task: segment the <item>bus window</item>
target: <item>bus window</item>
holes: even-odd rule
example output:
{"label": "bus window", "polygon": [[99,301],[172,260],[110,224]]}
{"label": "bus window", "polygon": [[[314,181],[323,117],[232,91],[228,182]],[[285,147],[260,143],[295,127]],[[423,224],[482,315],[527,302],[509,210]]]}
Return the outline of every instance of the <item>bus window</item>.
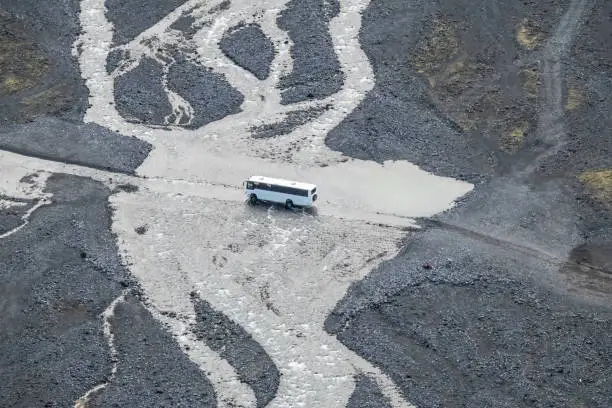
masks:
{"label": "bus window", "polygon": [[250,181],[247,181],[246,184],[246,189],[251,190],[255,189],[254,188],[254,183]]}
{"label": "bus window", "polygon": [[311,195],[315,194],[316,190],[316,188],[313,188],[311,191]]}

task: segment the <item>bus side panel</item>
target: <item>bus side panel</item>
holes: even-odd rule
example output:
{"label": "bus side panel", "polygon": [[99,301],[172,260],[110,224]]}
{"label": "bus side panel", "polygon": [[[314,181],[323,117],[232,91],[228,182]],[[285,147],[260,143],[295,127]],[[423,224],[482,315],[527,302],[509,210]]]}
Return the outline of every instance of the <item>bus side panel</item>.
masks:
{"label": "bus side panel", "polygon": [[248,198],[251,194],[255,194],[259,200],[277,203],[280,204],[285,204],[287,200],[291,200],[295,206],[312,206],[312,197],[307,197],[283,193],[260,189],[256,189],[252,190],[246,190],[246,197]]}
{"label": "bus side panel", "polygon": [[282,200],[282,197],[279,197],[279,194],[275,192],[271,191],[263,191],[265,199],[268,201],[277,203],[281,201],[279,200]]}
{"label": "bus side panel", "polygon": [[269,201],[273,200],[273,192],[266,190],[259,189],[255,189],[255,193],[260,200]]}
{"label": "bus side panel", "polygon": [[295,197],[296,199],[296,201],[294,201],[294,204],[301,206],[306,206],[310,205],[310,199],[307,197]]}

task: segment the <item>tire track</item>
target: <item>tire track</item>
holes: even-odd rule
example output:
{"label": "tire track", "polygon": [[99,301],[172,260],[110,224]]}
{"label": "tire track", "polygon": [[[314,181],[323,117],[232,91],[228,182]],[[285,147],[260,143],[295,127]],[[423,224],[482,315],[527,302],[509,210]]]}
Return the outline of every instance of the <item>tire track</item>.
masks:
{"label": "tire track", "polygon": [[577,34],[584,17],[589,11],[592,6],[591,0],[572,0],[568,10],[564,15],[553,35],[548,41],[543,50],[541,65],[541,74],[543,85],[539,97],[541,109],[539,117],[537,132],[550,147],[537,156],[532,163],[519,173],[519,177],[526,177],[532,174],[543,160],[555,155],[566,142],[566,132],[563,118],[564,114],[563,107],[563,88],[564,82],[563,78],[562,61],[566,57]]}
{"label": "tire track", "polygon": [[558,266],[567,265],[583,267],[595,271],[612,275],[612,271],[586,263],[580,263],[569,261],[566,257],[553,254],[549,252],[531,245],[531,246],[513,241],[500,238],[495,236],[482,233],[472,229],[441,221],[433,220],[425,220],[423,226],[427,228],[437,228],[455,232],[459,234],[481,242],[526,256],[538,259]]}

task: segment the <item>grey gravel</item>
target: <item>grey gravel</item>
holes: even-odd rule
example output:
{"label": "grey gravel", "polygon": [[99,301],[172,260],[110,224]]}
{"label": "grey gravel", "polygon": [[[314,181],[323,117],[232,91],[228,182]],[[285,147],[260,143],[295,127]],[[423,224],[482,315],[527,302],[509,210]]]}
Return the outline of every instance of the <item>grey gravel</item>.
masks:
{"label": "grey gravel", "polygon": [[355,390],[351,396],[346,407],[347,408],[392,408],[388,400],[384,397],[375,381],[370,377],[364,374],[357,375],[356,381]]}
{"label": "grey gravel", "polygon": [[240,107],[245,97],[228,83],[223,75],[212,71],[200,65],[189,61],[179,55],[175,56],[176,62],[170,67],[168,75],[168,87],[182,96],[192,107],[194,111],[194,117],[192,121],[186,128],[195,129],[214,121],[219,120],[228,115],[237,113],[241,111]]}
{"label": "grey gravel", "polygon": [[[580,50],[563,65],[568,86],[580,85],[586,96],[581,109],[564,114],[568,138],[555,144],[545,143],[537,132],[527,133],[524,148],[513,155],[500,152],[498,134],[473,135],[446,119],[448,107],[405,61],[405,55],[415,55],[412,40],[423,36],[415,30],[440,17],[457,24],[462,45],[471,41],[501,60],[496,67],[507,80],[514,65],[502,62],[507,57],[519,64],[530,57],[525,53],[497,55],[513,49],[502,44],[516,34],[509,15],[534,19],[545,14],[551,26],[542,25],[542,32],[551,32],[568,3],[488,2],[486,7],[467,2],[411,3],[381,0],[373,2],[365,12],[361,38],[376,73],[376,86],[359,108],[328,136],[327,145],[355,157],[379,160],[405,158],[439,175],[450,175],[476,182],[475,189],[451,211],[422,222],[424,227],[396,258],[384,263],[363,280],[354,284],[325,322],[326,331],[337,336],[345,345],[389,374],[411,402],[421,407],[463,406],[520,407],[611,406],[612,372],[610,367],[612,340],[604,334],[612,329],[611,280],[612,228],[610,209],[590,195],[576,178],[583,170],[612,167],[609,139],[603,129],[609,119],[609,82],[603,72],[610,67],[609,26],[605,22],[606,2],[598,2],[576,43]],[[533,165],[536,157],[547,151],[553,152],[526,176],[521,172]],[[522,84],[506,83],[502,92],[521,92]],[[486,120],[506,120],[499,111]],[[500,42],[494,47],[483,47],[493,39]],[[591,48],[592,54],[580,55],[584,48]],[[457,96],[449,102],[461,106]],[[588,34],[587,46],[581,36]]]}
{"label": "grey gravel", "polygon": [[[23,122],[19,104],[26,97],[55,87],[63,89],[61,97],[56,97],[54,102],[55,106],[49,107],[58,116],[72,120],[82,120],[87,105],[88,90],[81,76],[77,57],[72,55],[72,47],[81,30],[78,15],[80,7],[78,2],[74,0],[59,0],[52,2],[42,2],[35,0],[2,0],[0,8],[5,15],[15,19],[16,25],[20,30],[24,30],[42,51],[49,61],[48,70],[40,83],[28,92],[4,97],[0,96],[0,126],[8,123]],[[61,104],[61,110],[56,106]]]}
{"label": "grey gravel", "polygon": [[164,118],[172,113],[172,107],[164,90],[162,79],[163,73],[163,69],[161,64],[153,59],[145,57],[141,59],[137,67],[130,71],[116,78],[114,90],[116,109],[125,119],[150,125],[165,125]]}
{"label": "grey gravel", "polygon": [[[542,283],[558,280],[558,263],[562,262],[564,254],[581,241],[576,202],[574,198],[565,194],[558,181],[549,181],[536,190],[509,180],[500,179],[479,186],[463,200],[457,208],[421,222],[426,229],[405,247],[398,257],[383,264],[361,281],[354,284],[326,322],[326,328],[334,332],[344,325],[356,311],[388,301],[405,287],[417,286],[429,280],[440,280],[457,285],[468,284],[486,271],[496,277],[508,270],[514,270],[511,276],[520,282],[534,277]],[[557,222],[550,222],[549,213],[555,213]],[[483,266],[483,262],[494,263],[495,267]],[[467,258],[468,265],[461,264],[461,258]],[[432,267],[427,270],[424,265]]]}
{"label": "grey gravel", "polygon": [[[551,406],[555,407],[576,406],[607,407],[612,403],[608,390],[612,385],[610,338],[600,335],[612,329],[612,312],[609,307],[598,307],[574,300],[543,285],[538,277],[526,277],[530,270],[542,274],[557,272],[555,266],[524,251],[505,250],[494,243],[457,231],[432,227],[418,236],[409,246],[404,254],[387,263],[353,288],[326,322],[326,328],[350,348],[388,373],[415,405],[426,407],[454,406],[519,407]],[[345,304],[351,301],[354,307],[346,309]],[[377,298],[374,303],[366,302],[368,298]]]}
{"label": "grey gravel", "polygon": [[53,118],[40,118],[32,122],[22,125],[11,126],[0,130],[0,149],[6,150],[25,155],[112,171],[131,174],[146,158],[152,147],[149,143],[133,137],[126,137],[96,124],[75,123]]}
{"label": "grey gravel", "polygon": [[192,38],[196,31],[194,25],[195,21],[196,21],[194,17],[188,14],[182,14],[169,28],[182,32],[184,36],[188,39]]}
{"label": "grey gravel", "polygon": [[[190,13],[194,10],[192,9],[184,12],[169,28],[182,32],[184,39],[191,40],[198,31],[204,27],[211,25],[212,20],[205,20],[197,22],[195,18]],[[208,14],[212,16],[220,11],[228,9],[231,3],[229,0],[225,0],[208,10]]]}
{"label": "grey gravel", "polygon": [[138,299],[130,295],[125,301],[116,305],[114,317],[110,321],[114,337],[114,344],[118,354],[117,373],[106,388],[92,398],[87,407],[182,407],[186,408],[197,407],[216,407],[216,397],[212,385],[197,365],[191,361],[168,332],[144,307]]}
{"label": "grey gravel", "polygon": [[291,0],[286,6],[277,19],[277,24],[280,29],[287,31],[293,43],[291,50],[291,56],[293,60],[293,69],[290,74],[280,79],[278,86],[282,91],[281,96],[281,103],[289,104],[311,99],[320,99],[338,92],[344,83],[344,77],[334,50],[328,26],[329,21],[339,13],[340,8],[337,0]]}
{"label": "grey gravel", "polygon": [[106,14],[108,20],[113,23],[114,27],[113,41],[114,45],[120,45],[128,43],[153,25],[158,22],[173,10],[185,3],[188,0],[106,0],[105,5],[107,9]]}
{"label": "grey gravel", "polygon": [[20,212],[21,208],[8,208],[0,211],[0,235],[5,233],[17,227],[23,223],[21,216],[23,212]]}
{"label": "grey gravel", "polygon": [[274,45],[262,30],[258,24],[241,24],[228,29],[219,42],[219,46],[223,53],[237,65],[251,72],[258,79],[263,80],[268,77],[270,70],[270,65],[275,55]]}
{"label": "grey gravel", "polygon": [[102,383],[112,368],[107,342],[103,335],[100,313],[120,294],[123,287],[121,282],[130,282],[128,272],[120,263],[114,236],[110,233],[111,211],[107,202],[110,192],[101,184],[88,179],[67,175],[51,175],[45,190],[53,194],[53,203],[34,211],[29,224],[14,234],[2,239],[0,247],[0,289],[2,296],[0,319],[2,328],[0,332],[0,390],[4,406],[17,407],[68,407],[95,385]]}
{"label": "grey gravel", "polygon": [[215,14],[221,11],[229,9],[231,2],[230,0],[223,0],[223,1],[219,3],[219,4],[211,8],[208,13],[211,14]]}
{"label": "grey gravel", "polygon": [[414,51],[418,41],[426,32],[427,21],[433,17],[436,6],[435,2],[423,1],[375,0],[363,12],[362,27],[360,33],[360,42],[373,67],[376,80],[374,87],[359,106],[339,125],[330,132],[326,139],[326,146],[355,158],[379,161],[404,159],[438,175],[444,175],[472,181],[478,179],[481,174],[490,174],[493,156],[487,142],[467,137],[456,124],[445,117],[431,101],[426,86],[409,64],[407,59]]}
{"label": "grey gravel", "polygon": [[88,166],[117,172],[132,173],[144,160],[151,148],[150,144],[131,137],[125,137],[95,124],[85,124],[81,122],[88,103],[88,91],[81,77],[78,60],[72,53],[72,47],[80,32],[78,14],[80,7],[77,1],[62,0],[51,3],[26,0],[22,1],[6,0],[1,7],[8,12],[1,17],[9,22],[2,28],[3,39],[10,41],[16,35],[32,40],[47,60],[47,69],[39,82],[32,87],[16,94],[0,97],[0,149],[37,157]]}
{"label": "grey gravel", "polygon": [[15,204],[4,208],[0,207],[0,235],[1,235],[23,224],[24,222],[22,218],[26,213],[34,204],[33,200],[20,199],[11,197],[4,196],[0,193],[0,200],[11,202]]}
{"label": "grey gravel", "polygon": [[112,73],[119,65],[123,61],[129,59],[129,51],[125,51],[120,49],[114,49],[109,52],[107,57],[106,64],[106,70],[108,74],[112,74]]}
{"label": "grey gravel", "polygon": [[246,331],[223,314],[213,309],[207,301],[201,299],[197,294],[192,293],[192,298],[196,314],[196,323],[192,329],[198,338],[206,343],[208,347],[217,352],[235,369],[241,380],[253,389],[256,399],[258,408],[264,408],[275,396],[279,385],[280,375],[279,371],[265,351]]}
{"label": "grey gravel", "polygon": [[[612,339],[597,334],[608,332],[612,326],[612,310],[607,300],[612,292],[609,269],[594,273],[590,264],[605,268],[608,262],[601,246],[580,251],[571,247],[584,248],[582,221],[589,213],[560,179],[541,180],[537,188],[508,179],[500,178],[477,188],[454,210],[422,223],[427,227],[394,259],[385,263],[351,288],[326,321],[325,328],[350,348],[389,373],[411,401],[419,406],[468,406],[515,407],[584,405],[604,408],[612,403],[606,390],[612,386],[610,366]],[[579,268],[574,262],[578,259],[584,262]],[[556,214],[554,223],[548,214]]]}
{"label": "grey gravel", "polygon": [[[577,406],[608,407],[612,402],[607,391],[611,388],[609,342],[600,336],[611,329],[609,317],[597,310],[566,305],[563,298],[539,290],[531,285],[509,281],[484,279],[470,284],[460,285],[444,282],[429,282],[404,290],[389,303],[360,315],[349,328],[338,335],[350,346],[376,363],[384,365],[393,378],[407,394],[409,399],[418,406],[555,407]],[[358,337],[375,337],[378,347],[365,349],[359,346]],[[402,357],[392,360],[384,355],[389,352]]]}
{"label": "grey gravel", "polygon": [[612,109],[612,97],[609,90],[612,85],[612,49],[609,42],[612,37],[612,28],[609,17],[612,13],[612,3],[600,0],[596,0],[590,14],[586,18],[573,46],[570,56],[572,63],[564,67],[567,73],[566,92],[571,88],[579,93],[578,106],[572,110],[566,110],[564,115],[568,136],[565,144],[561,145],[557,154],[550,157],[542,162],[533,180],[535,184],[542,178],[554,177],[568,180],[569,194],[575,197],[580,209],[580,215],[578,223],[583,241],[570,252],[567,265],[561,269],[562,273],[580,287],[584,287],[609,295],[612,291],[612,205],[596,199],[591,192],[577,179],[584,171],[612,169],[612,138],[609,131],[612,127],[612,118],[609,113]]}
{"label": "grey gravel", "polygon": [[291,133],[293,131],[300,126],[303,125],[321,115],[326,109],[326,107],[322,107],[318,108],[313,108],[305,110],[294,111],[287,113],[286,117],[282,121],[275,123],[257,126],[250,129],[251,135],[252,137],[257,139],[266,138],[271,138]]}

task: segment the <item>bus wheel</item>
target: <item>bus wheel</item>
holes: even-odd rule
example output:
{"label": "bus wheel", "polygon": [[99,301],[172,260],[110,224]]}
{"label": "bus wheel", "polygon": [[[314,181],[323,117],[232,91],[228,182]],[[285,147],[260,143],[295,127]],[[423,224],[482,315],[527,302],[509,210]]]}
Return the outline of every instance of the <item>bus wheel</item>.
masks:
{"label": "bus wheel", "polygon": [[292,209],[294,206],[292,200],[287,200],[285,206],[288,209]]}
{"label": "bus wheel", "polygon": [[252,205],[256,205],[258,201],[257,196],[255,194],[251,194],[249,198],[249,203]]}

